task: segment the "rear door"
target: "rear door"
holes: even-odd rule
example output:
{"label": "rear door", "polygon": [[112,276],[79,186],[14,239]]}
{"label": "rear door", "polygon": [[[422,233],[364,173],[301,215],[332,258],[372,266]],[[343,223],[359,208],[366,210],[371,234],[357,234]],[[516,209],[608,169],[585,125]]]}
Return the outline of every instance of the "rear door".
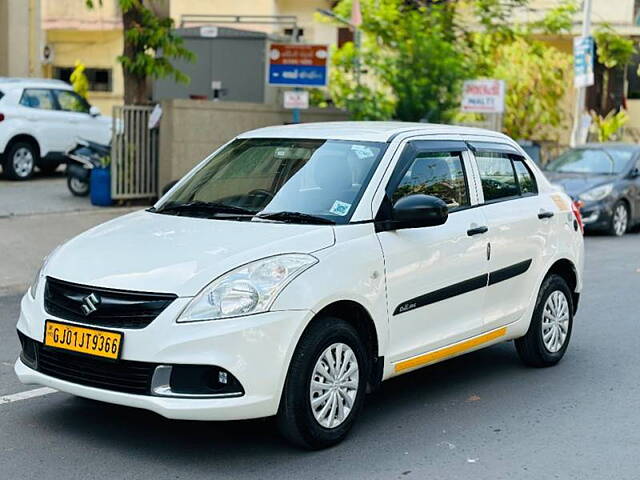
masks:
{"label": "rear door", "polygon": [[545,249],[548,245],[555,213],[553,208],[541,208],[536,179],[526,160],[509,144],[471,143],[475,150],[474,155],[481,184],[482,204],[480,208],[486,218],[490,244],[489,277],[484,306],[485,326],[490,329],[506,325],[519,319],[528,306],[537,282],[537,273],[544,262]]}
{"label": "rear door", "polygon": [[461,141],[412,140],[406,143],[388,183],[378,217],[385,217],[384,208],[389,209],[399,199],[407,195],[420,193],[439,197],[449,205],[449,216],[446,223],[439,226],[378,232],[378,237],[384,253],[387,287],[388,310],[390,317],[390,360],[396,363],[396,371],[402,371],[403,360],[475,335],[483,331],[482,307],[486,290],[487,274],[487,247],[486,222],[482,210],[473,206],[477,203],[473,181],[470,175],[470,157],[465,143]]}

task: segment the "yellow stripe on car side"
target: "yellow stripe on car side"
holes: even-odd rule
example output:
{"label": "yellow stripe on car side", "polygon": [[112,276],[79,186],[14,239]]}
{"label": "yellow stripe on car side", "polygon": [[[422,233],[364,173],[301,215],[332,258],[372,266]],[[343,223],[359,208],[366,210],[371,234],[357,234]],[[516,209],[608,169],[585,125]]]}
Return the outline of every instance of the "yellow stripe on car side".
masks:
{"label": "yellow stripe on car side", "polygon": [[400,372],[404,370],[424,365],[439,360],[454,356],[501,337],[506,334],[507,328],[503,327],[498,329],[450,346],[446,347],[399,362],[395,366],[395,372]]}

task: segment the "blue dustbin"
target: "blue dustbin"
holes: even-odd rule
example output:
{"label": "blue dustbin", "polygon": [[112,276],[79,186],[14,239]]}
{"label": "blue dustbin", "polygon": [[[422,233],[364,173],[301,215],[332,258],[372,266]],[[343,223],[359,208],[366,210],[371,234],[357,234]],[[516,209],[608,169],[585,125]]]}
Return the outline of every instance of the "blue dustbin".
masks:
{"label": "blue dustbin", "polygon": [[92,205],[101,206],[111,206],[113,202],[111,195],[111,181],[110,168],[95,168],[91,170],[90,181],[90,197]]}

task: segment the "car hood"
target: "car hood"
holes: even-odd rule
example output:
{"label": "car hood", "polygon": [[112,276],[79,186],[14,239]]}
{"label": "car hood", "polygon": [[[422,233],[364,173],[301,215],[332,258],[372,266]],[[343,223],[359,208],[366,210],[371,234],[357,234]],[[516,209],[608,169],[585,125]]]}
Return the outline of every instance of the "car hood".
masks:
{"label": "car hood", "polygon": [[613,175],[592,174],[574,173],[563,173],[544,171],[544,174],[551,183],[562,187],[566,193],[575,198],[580,194],[584,192],[600,185],[613,182],[617,178]]}
{"label": "car hood", "polygon": [[46,267],[45,275],[71,282],[99,287],[146,292],[173,293],[182,296],[195,296],[203,287],[225,272],[254,260],[282,253],[310,253],[333,245],[335,240],[333,227],[328,225],[307,225],[249,221],[215,220],[158,214],[142,211],[124,216],[95,227],[67,242],[52,255]]}

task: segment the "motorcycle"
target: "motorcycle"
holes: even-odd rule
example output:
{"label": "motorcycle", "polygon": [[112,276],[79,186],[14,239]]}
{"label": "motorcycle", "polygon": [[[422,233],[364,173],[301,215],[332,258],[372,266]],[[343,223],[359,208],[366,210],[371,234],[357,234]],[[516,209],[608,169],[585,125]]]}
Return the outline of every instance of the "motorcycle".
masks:
{"label": "motorcycle", "polygon": [[79,140],[75,146],[67,152],[68,161],[66,169],[67,181],[67,185],[69,189],[74,196],[87,196],[90,192],[90,185],[91,171],[95,168],[101,168],[104,164],[105,159],[110,156],[111,147],[86,140]]}

